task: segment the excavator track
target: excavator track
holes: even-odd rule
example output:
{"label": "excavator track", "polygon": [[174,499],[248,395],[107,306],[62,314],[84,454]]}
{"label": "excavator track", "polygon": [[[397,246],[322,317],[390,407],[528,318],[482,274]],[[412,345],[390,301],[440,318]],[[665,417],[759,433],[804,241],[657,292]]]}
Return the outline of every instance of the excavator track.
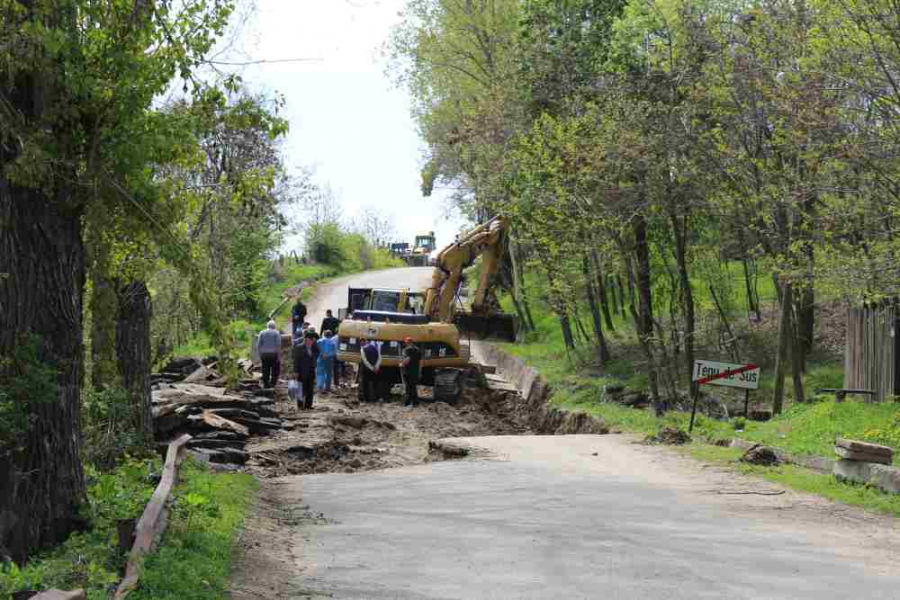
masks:
{"label": "excavator track", "polygon": [[462,375],[462,371],[458,369],[448,368],[437,369],[435,373],[434,392],[434,400],[454,404],[458,403],[462,390],[461,381]]}

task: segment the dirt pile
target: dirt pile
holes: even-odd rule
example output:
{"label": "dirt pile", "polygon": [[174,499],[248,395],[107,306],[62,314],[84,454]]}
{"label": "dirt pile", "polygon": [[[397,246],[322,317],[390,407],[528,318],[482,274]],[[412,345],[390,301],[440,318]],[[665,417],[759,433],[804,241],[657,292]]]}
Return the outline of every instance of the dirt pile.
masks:
{"label": "dirt pile", "polygon": [[773,448],[757,444],[747,450],[741,458],[739,462],[762,466],[775,466],[782,463],[777,453]]}
{"label": "dirt pile", "polygon": [[655,434],[648,436],[645,440],[646,443],[651,444],[676,445],[683,445],[691,442],[691,437],[684,431],[673,427],[667,426],[662,428]]}
{"label": "dirt pile", "polygon": [[507,393],[481,389],[466,389],[456,406],[431,400],[428,390],[422,389],[422,403],[416,408],[404,408],[399,386],[388,403],[359,403],[356,387],[345,387],[317,396],[313,410],[301,411],[285,398],[277,396],[274,405],[283,420],[292,424],[293,428],[276,432],[267,438],[251,439],[245,447],[250,457],[244,469],[261,477],[277,477],[286,475],[365,471],[458,458],[460,454],[433,447],[433,442],[443,438],[522,434],[529,432],[516,403],[507,399]]}

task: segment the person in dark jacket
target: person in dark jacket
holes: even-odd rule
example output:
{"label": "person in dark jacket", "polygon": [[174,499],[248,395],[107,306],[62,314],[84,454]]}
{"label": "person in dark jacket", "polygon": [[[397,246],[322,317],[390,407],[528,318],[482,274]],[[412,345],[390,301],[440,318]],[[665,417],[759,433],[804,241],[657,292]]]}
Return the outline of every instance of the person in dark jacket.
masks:
{"label": "person in dark jacket", "polygon": [[373,402],[378,400],[378,396],[377,375],[379,374],[382,360],[380,348],[376,341],[370,340],[367,342],[361,339],[361,362],[359,366],[359,371],[361,379],[360,386],[361,400],[364,402]]}
{"label": "person in dark jacket", "polygon": [[324,332],[327,331],[331,331],[335,335],[337,335],[340,324],[340,320],[333,316],[332,310],[327,310],[326,315],[321,324],[320,331]]}
{"label": "person in dark jacket", "polygon": [[303,326],[307,313],[307,307],[298,296],[298,299],[292,309],[292,336],[297,337],[299,331]]}
{"label": "person in dark jacket", "polygon": [[412,337],[406,337],[404,340],[403,358],[401,362],[401,371],[406,391],[406,398],[403,406],[408,406],[417,407],[419,404],[418,392],[417,387],[420,377],[421,350],[414,343]]}
{"label": "person in dark jacket", "polygon": [[316,338],[314,334],[306,333],[303,344],[295,346],[292,351],[292,357],[294,365],[295,376],[302,386],[303,396],[302,404],[298,399],[298,409],[311,409],[316,385],[316,370],[319,353],[319,349],[316,344]]}

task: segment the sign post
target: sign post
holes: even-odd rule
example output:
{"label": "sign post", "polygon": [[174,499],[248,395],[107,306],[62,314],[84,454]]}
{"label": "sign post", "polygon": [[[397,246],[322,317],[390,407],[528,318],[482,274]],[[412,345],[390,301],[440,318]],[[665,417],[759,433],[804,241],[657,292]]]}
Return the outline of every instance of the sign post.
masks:
{"label": "sign post", "polygon": [[[740,364],[726,363],[704,360],[695,360],[691,381],[696,383],[699,390],[699,385],[714,385],[745,389],[745,412],[749,409],[749,391],[758,389],[760,376],[760,368],[753,364]],[[699,395],[698,391],[693,400],[689,431],[692,432]]]}

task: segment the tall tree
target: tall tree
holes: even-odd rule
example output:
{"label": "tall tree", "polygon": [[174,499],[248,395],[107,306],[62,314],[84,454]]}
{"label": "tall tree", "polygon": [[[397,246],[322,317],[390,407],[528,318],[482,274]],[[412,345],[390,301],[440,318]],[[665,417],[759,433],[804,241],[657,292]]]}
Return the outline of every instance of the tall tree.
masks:
{"label": "tall tree", "polygon": [[[162,131],[147,113],[155,96],[165,90],[177,72],[186,78],[211,47],[232,9],[226,0],[187,0],[176,7],[142,1],[101,3],[85,0],[3,0],[0,4],[0,37],[6,41],[0,49],[0,270],[9,275],[0,282],[0,357],[9,359],[30,335],[41,339],[39,359],[56,372],[56,395],[51,401],[29,402],[15,409],[27,414],[26,427],[0,442],[0,552],[19,561],[38,548],[60,541],[72,531],[85,490],[79,455],[81,439],[79,411],[83,372],[81,313],[86,261],[81,227],[91,205],[111,197],[101,192],[113,179],[141,174]],[[0,364],[3,376],[13,376],[8,359]]]}

